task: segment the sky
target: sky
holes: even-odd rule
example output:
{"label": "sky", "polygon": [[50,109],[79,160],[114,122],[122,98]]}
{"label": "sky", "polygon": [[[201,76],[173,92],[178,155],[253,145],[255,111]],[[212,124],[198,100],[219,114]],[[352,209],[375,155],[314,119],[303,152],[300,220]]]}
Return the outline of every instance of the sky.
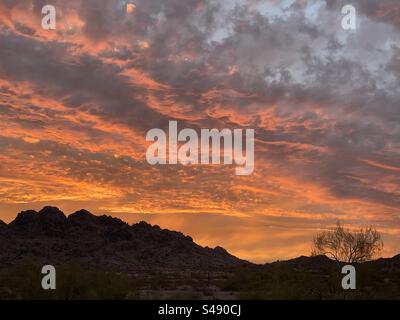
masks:
{"label": "sky", "polygon": [[[381,232],[385,245],[382,256],[391,256],[400,252],[400,4],[397,0],[298,0],[161,0],[0,0],[0,219],[10,223],[21,210],[39,209],[46,205],[57,206],[67,214],[84,207],[96,214],[112,215],[131,223],[142,220],[191,235],[197,243],[208,247],[222,246],[235,255],[258,263],[309,255],[314,234],[334,226],[338,219],[351,229],[373,225]],[[179,128],[230,128],[255,129],[255,169],[250,176],[237,176],[232,165],[149,165],[146,161],[146,132],[153,128],[167,129],[170,120],[177,120]],[[43,30],[41,8],[47,4],[55,5],[58,23],[55,30]],[[357,30],[343,30],[341,23],[343,6],[349,4],[356,8]]]}

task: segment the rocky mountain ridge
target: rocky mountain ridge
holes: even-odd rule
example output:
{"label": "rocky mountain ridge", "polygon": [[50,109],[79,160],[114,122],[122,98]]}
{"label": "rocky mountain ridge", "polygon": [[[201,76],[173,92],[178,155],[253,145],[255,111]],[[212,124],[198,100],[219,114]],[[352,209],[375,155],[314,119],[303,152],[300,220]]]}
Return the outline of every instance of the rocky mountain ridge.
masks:
{"label": "rocky mountain ridge", "polygon": [[62,211],[55,207],[45,207],[39,211],[29,210],[20,212],[14,220],[8,224],[0,221],[0,265],[10,265],[28,259],[36,260],[51,264],[59,264],[76,260],[106,268],[113,267],[117,269],[130,270],[154,268],[173,269],[216,269],[251,264],[235,257],[221,247],[211,248],[201,246],[195,243],[192,238],[179,232],[162,229],[158,226],[153,226],[143,221],[132,225],[128,224],[117,218],[108,216],[97,216],[83,209],[66,216]]}

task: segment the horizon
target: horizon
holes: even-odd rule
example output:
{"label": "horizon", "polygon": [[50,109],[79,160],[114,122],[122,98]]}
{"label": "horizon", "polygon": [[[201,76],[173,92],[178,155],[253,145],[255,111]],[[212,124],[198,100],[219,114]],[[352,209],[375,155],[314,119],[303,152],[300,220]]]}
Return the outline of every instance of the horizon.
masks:
{"label": "horizon", "polygon": [[[59,208],[55,206],[46,205],[39,209],[27,209],[19,212],[12,218],[5,220],[0,220],[4,222],[8,225],[15,220],[19,213],[28,211],[32,210],[39,214],[42,209],[49,208],[55,208],[61,211],[67,219],[71,215],[82,210],[88,211],[92,215],[99,217],[104,215],[117,218],[131,226],[138,223],[143,222],[150,224],[152,226],[159,226],[161,229],[166,230],[181,232],[184,236],[190,236],[194,242],[204,247],[208,247],[212,248],[221,247],[226,248],[221,245],[217,244],[213,246],[208,245],[199,243],[192,235],[182,231],[183,230],[177,230],[166,227],[153,222],[151,220],[141,219],[147,214],[131,214],[127,217],[131,218],[136,215],[136,219],[134,219],[130,222],[126,221],[123,217],[117,215],[97,214],[88,210],[84,208],[79,209],[72,212],[66,212]],[[311,252],[294,256],[289,256],[283,259],[279,259],[264,261],[260,261],[248,259],[242,257],[235,254],[229,250],[226,250],[231,254],[238,258],[252,263],[261,265],[276,262],[289,260],[305,256],[306,257],[312,257],[313,255]],[[384,256],[379,252],[379,256],[375,256],[373,260],[384,258],[391,258],[400,255],[400,253],[396,253],[392,255]],[[327,228],[324,230],[332,230],[331,228]],[[329,259],[332,259],[325,255],[323,255]]]}
{"label": "horizon", "polygon": [[[313,236],[320,231],[329,229],[339,220],[352,230],[373,225],[381,233],[384,241],[383,257],[392,257],[400,252],[400,35],[399,2],[350,0],[357,10],[357,30],[345,30],[341,23],[344,1],[200,0],[150,0],[52,1],[57,11],[56,29],[43,30],[41,0],[0,2],[0,219],[8,223],[21,211],[29,209],[39,210],[46,205],[57,207],[66,214],[84,208],[96,215],[110,215],[132,224],[140,220],[189,235],[200,245],[212,247],[221,246],[237,257],[257,263],[288,259],[310,254]],[[157,128],[167,133],[170,121],[177,121],[178,131],[187,128],[199,133],[203,129],[254,130],[254,167],[248,175],[235,175],[236,164],[181,164],[150,164],[146,159],[146,151],[150,145],[145,133]],[[232,151],[224,139],[225,152]],[[185,151],[178,159],[189,157]]]}

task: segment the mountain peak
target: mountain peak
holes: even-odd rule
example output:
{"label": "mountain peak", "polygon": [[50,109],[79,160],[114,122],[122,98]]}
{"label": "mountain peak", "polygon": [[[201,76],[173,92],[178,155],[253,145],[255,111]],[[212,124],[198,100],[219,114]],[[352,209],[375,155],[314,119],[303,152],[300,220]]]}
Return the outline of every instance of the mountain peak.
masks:
{"label": "mountain peak", "polygon": [[224,248],[220,246],[216,246],[213,250],[220,253],[227,254],[228,254],[227,250]]}
{"label": "mountain peak", "polygon": [[79,223],[85,223],[93,221],[96,217],[95,215],[94,215],[90,212],[84,209],[82,209],[73,213],[68,216],[68,220],[71,221]]}
{"label": "mountain peak", "polygon": [[18,225],[30,223],[37,220],[38,216],[38,213],[34,210],[25,210],[27,211],[22,211],[18,213],[16,218],[11,222],[11,225]]}
{"label": "mountain peak", "polygon": [[33,210],[29,210],[20,212],[15,219],[9,225],[11,231],[21,235],[25,237],[35,237],[35,238],[48,236],[51,237],[59,237],[65,235],[67,224],[66,218],[64,214],[57,208],[48,206],[37,212]]}
{"label": "mountain peak", "polygon": [[85,209],[81,209],[71,214],[70,216],[74,215],[81,216],[93,216],[93,214],[92,213]]}
{"label": "mountain peak", "polygon": [[[103,215],[101,216],[95,215],[84,209],[75,212],[67,217],[57,208],[48,206],[37,212],[33,210],[21,212],[12,223],[1,228],[1,233],[10,244],[9,255],[18,260],[19,254],[19,247],[14,244],[16,239],[27,247],[30,253],[39,259],[44,259],[51,255],[59,264],[68,261],[72,257],[90,262],[96,265],[107,266],[112,265],[122,269],[159,268],[187,268],[200,269],[247,264],[247,262],[230,255],[224,248],[211,249],[202,247],[195,243],[192,238],[179,232],[161,228],[143,221],[131,225],[115,217]],[[35,247],[30,247],[31,239],[35,239]]]}
{"label": "mountain peak", "polygon": [[50,206],[46,206],[44,207],[37,213],[41,216],[48,218],[60,220],[65,220],[66,218],[66,217],[62,211],[59,208]]}
{"label": "mountain peak", "polygon": [[136,224],[136,225],[146,227],[152,227],[152,225],[148,223],[147,222],[142,220],[143,221],[141,221],[137,223]]}

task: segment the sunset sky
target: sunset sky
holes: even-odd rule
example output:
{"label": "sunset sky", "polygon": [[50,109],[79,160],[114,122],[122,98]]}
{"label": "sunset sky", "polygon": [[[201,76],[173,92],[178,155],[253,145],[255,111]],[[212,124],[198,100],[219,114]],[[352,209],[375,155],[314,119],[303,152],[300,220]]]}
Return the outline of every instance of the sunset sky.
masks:
{"label": "sunset sky", "polygon": [[[310,254],[312,238],[317,232],[332,227],[339,218],[351,229],[373,224],[382,234],[385,244],[384,257],[400,253],[400,1],[394,0],[308,0],[131,0],[0,0],[0,219],[9,223],[20,210],[39,209],[46,205],[57,206],[67,214],[84,207],[96,214],[114,215],[130,223],[142,220],[191,235],[198,244],[213,247],[219,245],[241,258],[257,262],[264,262]],[[167,128],[169,120],[177,120],[179,128],[250,128],[255,130],[255,170],[250,176],[236,176],[234,166],[208,165],[149,165],[146,161],[146,132],[153,128]],[[357,9],[357,31],[343,30],[341,7],[350,3]],[[57,8],[57,30],[43,30],[41,9],[48,3]]]}

